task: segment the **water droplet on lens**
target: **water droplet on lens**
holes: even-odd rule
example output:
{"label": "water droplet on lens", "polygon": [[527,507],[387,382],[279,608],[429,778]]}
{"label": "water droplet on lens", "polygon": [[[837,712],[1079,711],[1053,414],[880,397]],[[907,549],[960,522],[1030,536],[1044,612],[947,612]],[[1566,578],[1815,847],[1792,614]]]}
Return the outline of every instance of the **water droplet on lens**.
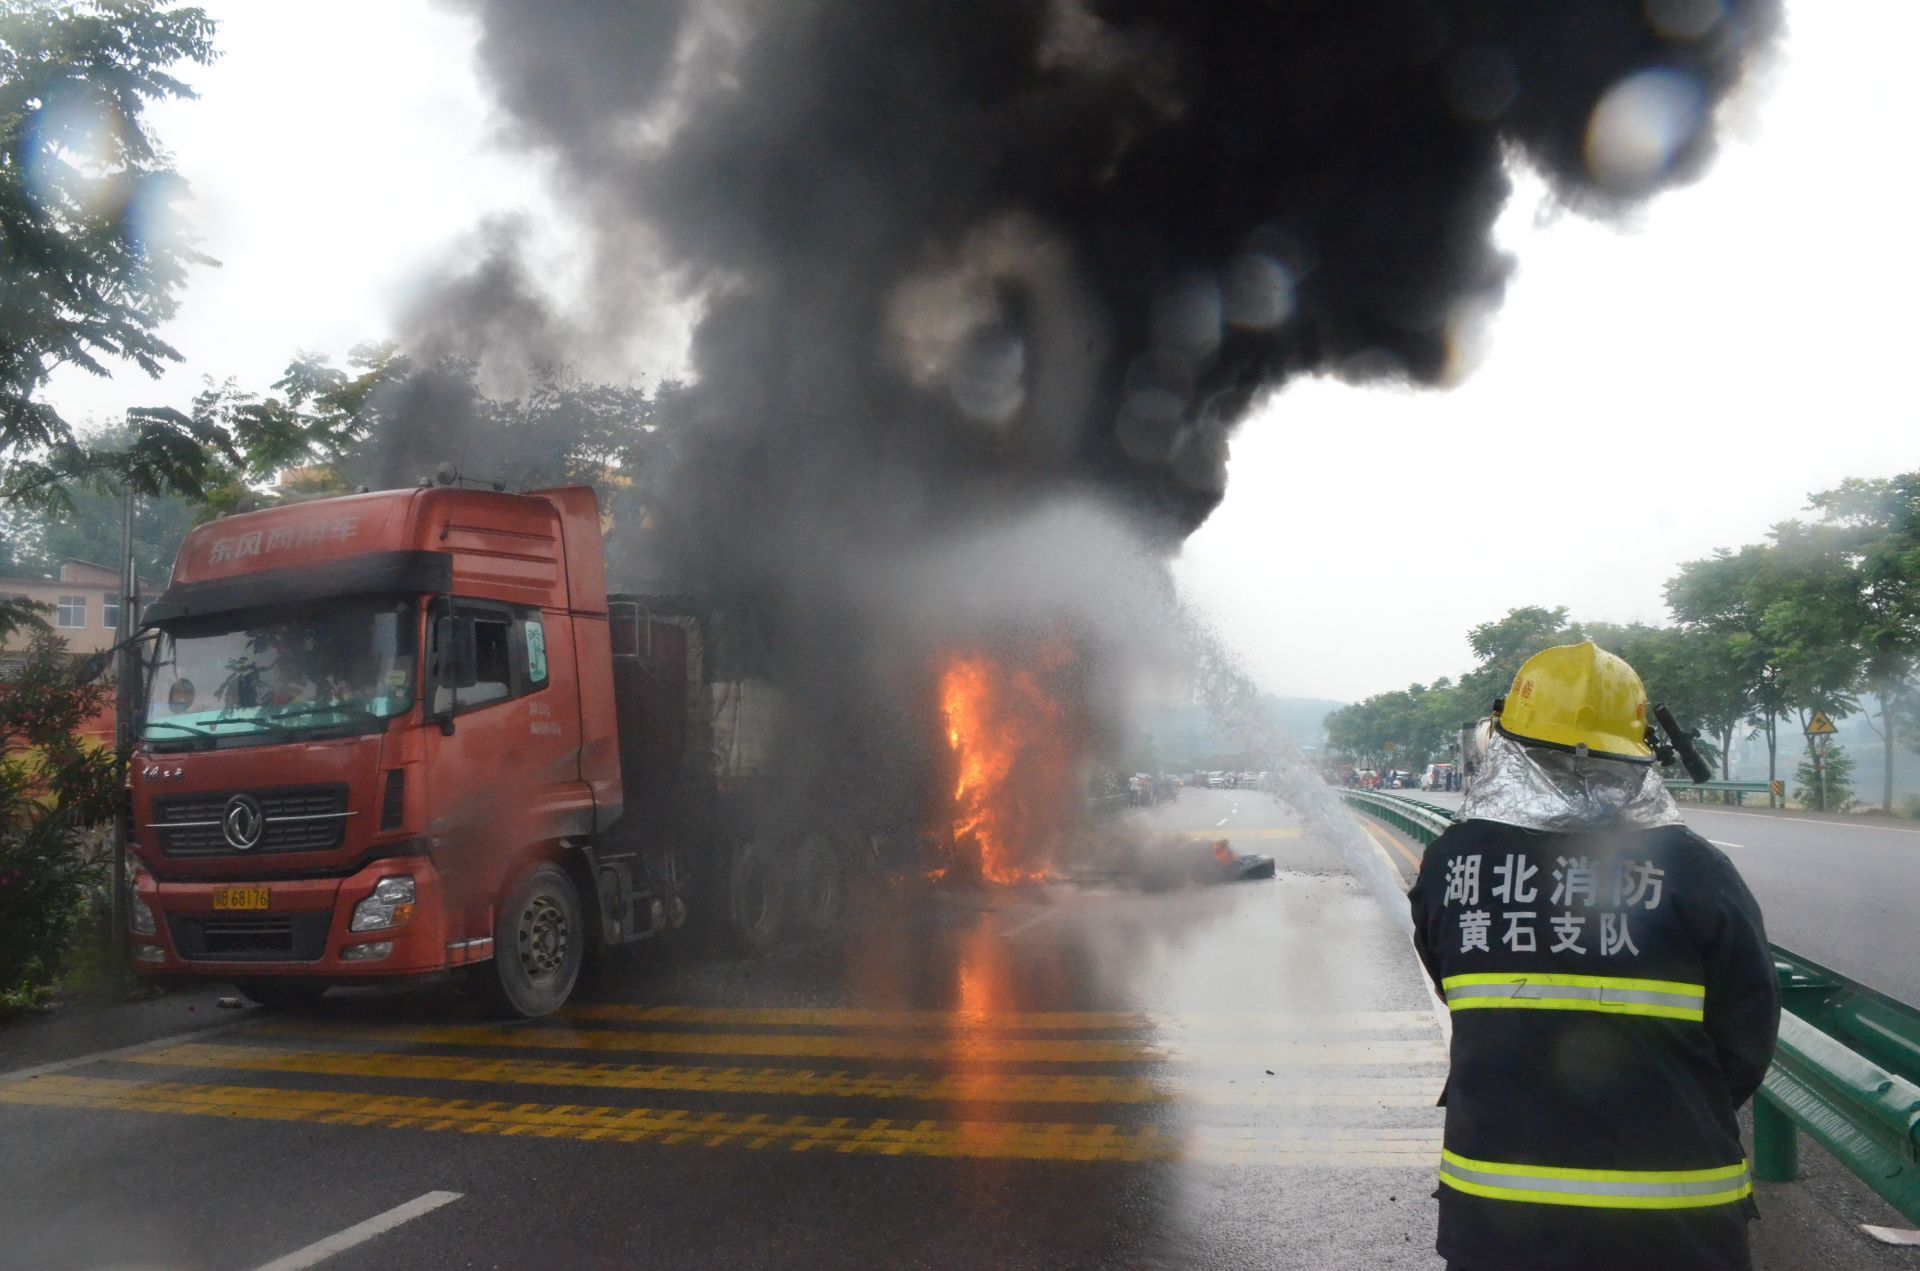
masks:
{"label": "water droplet on lens", "polygon": [[1647,190],[1667,174],[1676,158],[1697,135],[1705,122],[1705,96],[1699,81],[1688,72],[1661,68],[1638,72],[1613,85],[1597,103],[1590,118],[1585,150],[1588,169],[1601,188],[1618,193],[1637,193]]}
{"label": "water droplet on lens", "polygon": [[1267,255],[1259,253],[1245,253],[1235,258],[1229,270],[1225,310],[1226,321],[1237,328],[1267,330],[1278,326],[1291,315],[1294,305],[1293,279],[1285,265]]}

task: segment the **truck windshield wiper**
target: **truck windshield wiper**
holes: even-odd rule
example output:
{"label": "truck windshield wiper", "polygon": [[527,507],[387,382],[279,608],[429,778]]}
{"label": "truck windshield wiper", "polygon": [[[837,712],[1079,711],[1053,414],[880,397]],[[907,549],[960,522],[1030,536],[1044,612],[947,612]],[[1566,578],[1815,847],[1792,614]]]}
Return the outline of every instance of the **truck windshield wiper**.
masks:
{"label": "truck windshield wiper", "polygon": [[332,704],[312,704],[291,709],[272,716],[273,721],[283,721],[293,718],[309,715],[329,713],[345,713],[372,720],[382,720],[386,718],[366,708],[350,703],[336,703]]}
{"label": "truck windshield wiper", "polygon": [[[257,726],[284,736],[296,736],[298,732],[263,716],[245,716],[217,717],[203,721],[206,725],[248,724]],[[218,733],[207,733],[208,736],[223,736],[232,734]]]}
{"label": "truck windshield wiper", "polygon": [[216,738],[218,734],[196,726],[167,720],[147,720],[145,727],[150,728],[172,728],[199,737]]}

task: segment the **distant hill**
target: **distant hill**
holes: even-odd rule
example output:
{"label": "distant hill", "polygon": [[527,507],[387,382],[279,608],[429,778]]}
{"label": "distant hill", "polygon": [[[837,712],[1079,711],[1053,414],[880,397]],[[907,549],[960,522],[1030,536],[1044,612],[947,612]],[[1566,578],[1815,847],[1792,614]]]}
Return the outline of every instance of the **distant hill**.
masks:
{"label": "distant hill", "polygon": [[1301,746],[1314,746],[1324,741],[1325,721],[1330,714],[1344,707],[1347,703],[1322,699],[1279,697],[1268,694],[1262,697],[1270,718],[1274,720]]}

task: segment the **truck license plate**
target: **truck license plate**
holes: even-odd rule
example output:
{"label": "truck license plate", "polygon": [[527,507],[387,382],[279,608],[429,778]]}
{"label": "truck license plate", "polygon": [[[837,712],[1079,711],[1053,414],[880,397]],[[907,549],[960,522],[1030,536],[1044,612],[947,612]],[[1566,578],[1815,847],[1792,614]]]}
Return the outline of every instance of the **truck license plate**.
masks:
{"label": "truck license plate", "polygon": [[214,890],[212,907],[215,911],[234,910],[256,910],[263,911],[269,909],[269,887],[225,887]]}

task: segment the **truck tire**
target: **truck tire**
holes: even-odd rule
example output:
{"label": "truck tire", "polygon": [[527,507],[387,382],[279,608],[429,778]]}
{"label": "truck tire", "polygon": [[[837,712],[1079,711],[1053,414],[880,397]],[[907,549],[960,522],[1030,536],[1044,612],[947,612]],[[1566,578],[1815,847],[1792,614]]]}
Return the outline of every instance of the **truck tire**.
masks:
{"label": "truck tire", "polygon": [[579,977],[588,936],[577,886],[559,865],[542,863],[520,876],[497,911],[494,940],[495,955],[483,984],[494,1006],[504,1014],[531,1019],[554,1012],[566,1001]]}
{"label": "truck tire", "polygon": [[727,876],[727,904],[728,928],[735,941],[747,952],[756,953],[769,949],[779,941],[784,929],[785,891],[775,858],[763,839],[747,839],[734,846]]}
{"label": "truck tire", "polygon": [[238,981],[235,986],[241,995],[259,1006],[283,1010],[294,1010],[314,1004],[324,995],[330,986],[326,981],[301,978],[271,978]]}
{"label": "truck tire", "polygon": [[796,930],[808,936],[824,936],[838,927],[846,900],[845,864],[836,839],[829,834],[813,833],[802,840],[795,853],[794,874],[789,911]]}

